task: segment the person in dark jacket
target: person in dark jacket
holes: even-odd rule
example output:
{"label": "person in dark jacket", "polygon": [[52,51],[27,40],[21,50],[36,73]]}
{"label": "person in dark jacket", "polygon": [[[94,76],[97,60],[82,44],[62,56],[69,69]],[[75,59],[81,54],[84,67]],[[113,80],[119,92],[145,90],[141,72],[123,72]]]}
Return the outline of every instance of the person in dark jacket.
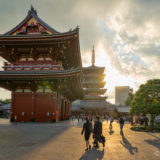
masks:
{"label": "person in dark jacket", "polygon": [[97,147],[99,147],[98,142],[98,140],[99,142],[102,134],[102,123],[100,121],[98,115],[95,120],[93,134],[94,132],[94,139],[95,139],[94,141],[95,147],[99,148]]}
{"label": "person in dark jacket", "polygon": [[119,119],[120,129],[120,134],[123,135],[123,132],[124,120],[122,116],[121,115]]}
{"label": "person in dark jacket", "polygon": [[146,115],[144,119],[145,127],[148,127],[148,121],[149,121],[147,117]]}
{"label": "person in dark jacket", "polygon": [[82,133],[81,131],[82,136],[84,132],[84,136],[86,143],[86,149],[84,150],[88,151],[86,150],[91,149],[91,144],[90,146],[89,141],[90,135],[92,131],[92,125],[89,121],[88,117],[86,117],[86,121],[83,126]]}

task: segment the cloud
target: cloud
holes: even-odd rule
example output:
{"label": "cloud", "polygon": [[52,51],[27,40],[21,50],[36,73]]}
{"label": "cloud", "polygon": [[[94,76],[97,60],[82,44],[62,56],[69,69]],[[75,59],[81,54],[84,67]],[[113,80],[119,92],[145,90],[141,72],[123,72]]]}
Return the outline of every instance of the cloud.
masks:
{"label": "cloud", "polygon": [[[7,1],[0,0],[0,21],[4,23],[0,23],[0,30],[1,34],[6,32],[17,25],[26,15],[32,3],[39,15],[44,21],[57,30],[61,32],[64,32],[76,27],[78,25],[80,28],[80,44],[82,59],[85,66],[91,64],[91,50],[94,43],[97,57],[103,57],[101,58],[107,61],[100,64],[114,70],[127,79],[133,81],[129,84],[133,83],[137,86],[142,83],[151,78],[159,78],[160,74],[160,69],[159,65],[160,61],[160,20],[160,0],[111,0],[73,0],[44,0],[46,1],[38,0],[16,0],[12,1],[6,0]],[[100,55],[97,51],[100,43],[104,50],[103,55]],[[105,74],[108,74],[107,69]]]}
{"label": "cloud", "polygon": [[110,15],[106,21],[106,25],[108,26],[111,31],[115,33],[115,39],[111,43],[113,47],[114,53],[111,57],[113,59],[117,59],[113,62],[113,66],[123,74],[126,74],[126,71],[130,76],[142,79],[157,78],[160,74],[160,67],[157,65],[160,61],[160,36],[159,21],[157,22],[159,18],[159,14],[160,6],[159,8],[160,1],[145,1],[139,0],[141,1],[126,1],[122,8],[116,11],[114,14]]}

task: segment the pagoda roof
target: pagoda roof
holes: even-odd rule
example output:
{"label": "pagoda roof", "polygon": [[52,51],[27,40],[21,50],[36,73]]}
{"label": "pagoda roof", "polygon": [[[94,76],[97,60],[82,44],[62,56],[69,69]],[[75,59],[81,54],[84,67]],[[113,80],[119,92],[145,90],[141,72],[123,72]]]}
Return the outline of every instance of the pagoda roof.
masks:
{"label": "pagoda roof", "polygon": [[20,23],[15,27],[8,32],[4,34],[0,35],[0,56],[1,56],[5,59],[10,62],[13,62],[17,60],[15,59],[21,55],[21,54],[26,53],[32,53],[33,56],[37,56],[37,54],[42,53],[49,54],[54,57],[56,53],[56,55],[57,59],[55,60],[61,61],[63,66],[65,69],[79,67],[77,66],[82,66],[80,50],[79,43],[79,29],[78,27],[73,30],[66,32],[61,33],[57,31],[44,22],[41,18],[38,17],[37,12],[33,7],[32,5],[31,8],[28,12],[28,14],[26,18]]}
{"label": "pagoda roof", "polygon": [[[39,83],[47,82],[52,83],[53,81],[53,86],[58,88],[56,89],[58,90],[62,90],[60,92],[62,93],[72,101],[77,99],[79,98],[83,98],[84,93],[82,88],[80,79],[81,77],[81,69],[79,66],[78,68],[66,70],[57,70],[37,71],[0,71],[0,87],[5,88],[12,91],[16,89],[18,87],[28,86],[32,85],[37,87]],[[58,89],[59,85],[61,86],[60,89],[59,87]]]}
{"label": "pagoda roof", "polygon": [[[14,35],[8,35],[4,34],[0,35],[0,37],[3,41],[5,39],[9,41],[15,40],[19,40],[23,41],[26,40],[24,41],[28,40],[26,41],[32,40],[36,40],[38,37],[39,41],[46,39],[49,40],[46,38],[54,38],[52,37],[59,38],[65,38],[66,36],[70,36],[79,31],[79,28],[77,27],[73,30],[68,31],[70,32],[66,32],[54,34],[40,34],[30,35],[24,34],[20,35],[22,34],[18,35],[20,34]],[[76,37],[78,37],[77,35]]]}
{"label": "pagoda roof", "polygon": [[97,79],[95,80],[100,81],[104,81],[105,75],[106,74],[101,73],[103,74],[98,73],[100,74],[96,73],[89,73],[87,74],[83,74],[84,81],[89,81]]}
{"label": "pagoda roof", "polygon": [[6,33],[4,34],[7,35],[11,35],[19,29],[24,25],[25,25],[28,20],[32,18],[33,18],[41,25],[47,29],[54,34],[59,34],[59,32],[54,29],[46,23],[40,18],[38,17],[37,12],[33,7],[31,4],[31,8],[28,12],[28,15],[26,16],[24,20],[23,20],[15,27]]}
{"label": "pagoda roof", "polygon": [[83,73],[85,74],[86,73],[95,71],[95,72],[99,71],[97,72],[104,72],[105,68],[106,67],[100,67],[93,65],[88,67],[83,67]]}
{"label": "pagoda roof", "polygon": [[83,87],[86,88],[91,88],[89,87],[98,88],[103,88],[106,83],[105,81],[83,81],[82,84],[83,82]]}
{"label": "pagoda roof", "polygon": [[18,57],[13,55],[20,55],[25,52],[26,53],[34,52],[33,53],[33,55],[38,53],[42,53],[41,49],[42,50],[44,50],[43,53],[49,53],[50,55],[60,57],[62,64],[65,69],[75,67],[82,66],[80,50],[79,43],[79,27],[74,30],[69,32],[58,34],[53,34],[31,35],[1,35],[0,38],[0,55],[5,59],[10,62],[13,61],[13,58]]}
{"label": "pagoda roof", "polygon": [[40,79],[44,78],[48,79],[51,78],[49,79],[55,78],[53,79],[58,78],[58,79],[61,78],[66,78],[74,76],[76,76],[80,75],[81,71],[80,67],[78,67],[74,69],[62,70],[46,70],[48,71],[44,70],[34,71],[35,70],[31,71],[25,71],[27,70],[23,71],[0,71],[0,80],[7,80],[11,79],[11,80],[15,79],[17,80],[34,79]]}
{"label": "pagoda roof", "polygon": [[90,74],[86,74],[82,75],[86,78],[101,77],[105,77],[105,74],[101,73],[103,74],[97,73],[91,73]]}

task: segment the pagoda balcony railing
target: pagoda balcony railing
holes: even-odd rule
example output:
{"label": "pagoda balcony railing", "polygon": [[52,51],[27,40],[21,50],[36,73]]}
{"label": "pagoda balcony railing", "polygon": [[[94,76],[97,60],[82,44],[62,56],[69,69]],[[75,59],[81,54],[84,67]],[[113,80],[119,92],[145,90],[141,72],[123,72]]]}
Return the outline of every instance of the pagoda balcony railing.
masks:
{"label": "pagoda balcony railing", "polygon": [[32,64],[28,65],[30,64],[25,65],[27,64],[22,65],[24,64],[19,65],[17,64],[15,65],[11,64],[7,64],[3,67],[5,71],[13,71],[28,70],[63,70],[63,69],[62,65],[58,65],[44,64],[38,64],[36,65]]}
{"label": "pagoda balcony railing", "polygon": [[11,63],[4,62],[4,66],[11,66],[15,65],[13,66],[20,65],[39,65],[44,64],[47,65],[45,64],[56,65],[61,65],[61,63],[54,60],[50,61],[51,60],[47,60],[39,61],[41,60],[37,61],[31,61],[27,60],[29,61],[19,61]]}

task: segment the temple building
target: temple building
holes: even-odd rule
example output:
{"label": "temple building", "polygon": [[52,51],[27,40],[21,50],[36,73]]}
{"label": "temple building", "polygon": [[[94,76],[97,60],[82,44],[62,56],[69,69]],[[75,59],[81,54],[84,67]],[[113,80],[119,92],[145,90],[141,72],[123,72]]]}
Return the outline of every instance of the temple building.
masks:
{"label": "temple building", "polygon": [[82,99],[84,94],[81,83],[82,71],[82,66],[79,42],[79,27],[76,28],[67,32],[61,33],[51,27],[38,17],[36,10],[32,6],[25,19],[14,28],[8,32],[0,36],[0,56],[6,60],[3,67],[5,71],[0,71],[0,87],[7,89],[11,91],[11,121],[22,122],[28,122],[32,121],[39,122],[55,122],[62,120],[69,119],[71,108],[71,102],[77,99]]}
{"label": "temple building", "polygon": [[[105,67],[101,67],[95,66],[95,53],[94,48],[93,46],[92,55],[92,65],[88,67],[83,67],[83,88],[85,95],[83,99],[79,101],[79,109],[80,110],[89,110],[89,111],[93,110],[97,110],[101,109],[106,108],[106,101],[107,97],[105,96],[104,95],[106,91],[106,89],[104,89],[104,87],[106,83],[104,80],[105,75],[104,73]],[[76,108],[74,108],[74,105],[73,105],[72,109],[74,113],[74,110],[78,107],[76,104],[75,106]]]}

